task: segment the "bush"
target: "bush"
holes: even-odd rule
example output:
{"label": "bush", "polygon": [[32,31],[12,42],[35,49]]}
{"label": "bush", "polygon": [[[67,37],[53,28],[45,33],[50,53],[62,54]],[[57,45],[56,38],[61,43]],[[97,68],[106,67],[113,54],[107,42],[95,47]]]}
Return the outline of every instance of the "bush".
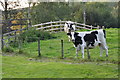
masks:
{"label": "bush", "polygon": [[40,37],[41,40],[45,40],[55,38],[53,35],[48,32],[42,31],[37,31],[36,34],[37,37]]}
{"label": "bush", "polygon": [[23,32],[22,35],[21,33],[19,38],[23,41],[26,42],[24,41],[29,42],[33,42],[37,41],[40,36],[40,38],[41,40],[45,40],[55,38],[53,35],[49,33],[50,32],[36,30],[32,28],[32,29],[27,30],[29,31]]}
{"label": "bush", "polygon": [[22,33],[18,36],[18,40],[14,41],[12,41],[10,42],[10,46],[14,47],[18,47],[20,42],[24,43],[29,42],[34,42],[38,40],[39,37],[41,39],[39,40],[44,40],[51,39],[55,38],[53,35],[48,32],[44,31],[35,30],[34,28],[30,28],[29,30]]}
{"label": "bush", "polygon": [[19,50],[17,53],[20,54],[25,54],[24,50],[20,49]]}
{"label": "bush", "polygon": [[14,50],[10,47],[5,47],[4,49],[3,47],[3,52],[14,52]]}
{"label": "bush", "polygon": [[10,46],[14,47],[18,47],[19,45],[19,43],[34,42],[37,41],[40,36],[40,40],[44,40],[56,38],[57,37],[55,37],[51,34],[49,32],[36,30],[34,28],[30,28],[29,30],[22,33],[17,37],[19,39],[15,41],[11,41],[10,44]]}
{"label": "bush", "polygon": [[10,46],[14,47],[18,47],[19,46],[18,42],[19,43],[18,41],[11,41],[10,44]]}

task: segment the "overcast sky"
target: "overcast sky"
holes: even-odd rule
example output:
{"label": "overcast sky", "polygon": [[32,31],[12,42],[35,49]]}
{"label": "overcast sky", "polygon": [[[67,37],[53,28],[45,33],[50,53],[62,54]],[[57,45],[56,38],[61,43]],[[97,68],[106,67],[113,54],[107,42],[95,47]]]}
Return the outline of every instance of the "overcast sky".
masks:
{"label": "overcast sky", "polygon": [[[28,3],[28,0],[20,0],[20,4],[21,4],[20,8],[26,7],[30,6],[26,3]],[[3,8],[0,3],[0,9],[3,10]],[[10,1],[18,1],[16,0],[7,0]],[[6,0],[0,0],[0,1],[4,2]]]}

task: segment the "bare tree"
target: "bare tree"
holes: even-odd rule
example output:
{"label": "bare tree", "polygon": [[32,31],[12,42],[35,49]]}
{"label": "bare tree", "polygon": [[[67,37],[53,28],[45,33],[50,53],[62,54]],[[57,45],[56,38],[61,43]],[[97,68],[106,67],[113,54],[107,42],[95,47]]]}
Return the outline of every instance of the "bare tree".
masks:
{"label": "bare tree", "polygon": [[21,6],[20,2],[21,0],[14,1],[4,0],[4,2],[0,1],[0,3],[4,10],[5,20],[9,19],[8,18],[8,10],[11,10],[17,8],[15,7],[20,7]]}

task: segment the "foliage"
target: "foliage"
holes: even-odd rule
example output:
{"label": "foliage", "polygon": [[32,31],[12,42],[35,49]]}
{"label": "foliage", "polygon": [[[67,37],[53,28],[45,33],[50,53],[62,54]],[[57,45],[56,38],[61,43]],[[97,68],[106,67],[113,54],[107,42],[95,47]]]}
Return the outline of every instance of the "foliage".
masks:
{"label": "foliage", "polygon": [[[26,24],[27,22],[27,20],[13,20],[12,19],[11,24]],[[23,19],[25,14],[21,12],[17,12],[19,13],[14,14],[14,19]],[[9,27],[12,29],[10,30],[20,30],[22,27],[22,29],[26,27],[26,25],[17,25]],[[21,31],[16,31],[19,32]]]}
{"label": "foliage", "polygon": [[71,10],[68,5],[67,3],[56,3],[58,2],[50,3],[52,2],[49,3],[43,2],[38,5],[32,8],[32,12],[31,15],[33,24],[36,24],[42,22],[46,22],[56,20],[65,20],[66,18],[70,18],[70,15],[68,14],[72,13],[69,11]]}
{"label": "foliage", "polygon": [[17,53],[20,54],[24,54],[25,56],[25,54],[24,50],[20,49],[19,50]]}
{"label": "foliage", "polygon": [[17,35],[17,40],[15,40],[10,42],[10,46],[14,47],[18,47],[19,46],[23,44],[21,43],[33,42],[38,41],[38,38],[40,38],[40,40],[46,40],[55,38],[56,37],[52,35],[54,34],[50,34],[49,32],[44,31],[40,30],[42,31],[36,30],[34,28],[30,28],[30,29],[22,33],[18,36]]}
{"label": "foliage", "polygon": [[[2,29],[4,34],[5,33],[12,31],[12,30],[17,30],[18,28],[19,27],[20,30],[20,26],[14,26],[11,27],[12,21],[11,23],[10,19],[18,19],[25,18],[22,16],[26,14],[24,13],[28,11],[21,12],[21,9],[17,9],[21,7],[20,2],[20,0],[14,1],[8,1],[10,0],[3,1],[5,0],[2,1],[0,0],[0,3],[3,8],[4,12],[3,10],[2,14],[3,12],[2,17],[3,19],[1,20],[5,20],[3,23],[2,27],[3,25]],[[23,23],[24,22],[25,24],[26,21],[17,21],[17,24],[21,23],[19,22]],[[21,24],[21,27],[25,27],[27,26],[22,26]],[[15,28],[13,29],[12,27],[13,27]]]}
{"label": "foliage", "polygon": [[5,47],[4,49],[3,47],[3,52],[10,52],[8,53],[14,52],[13,48],[9,47]]}
{"label": "foliage", "polygon": [[34,42],[38,40],[39,37],[41,40],[45,40],[55,38],[53,35],[48,32],[47,32],[40,30],[42,31],[36,30],[33,28],[29,29],[29,30],[24,32],[21,34],[20,34],[19,38],[24,41],[29,42]]}
{"label": "foliage", "polygon": [[[3,28],[2,26],[3,33],[6,33],[14,30],[18,30],[22,28],[22,29],[28,26],[27,23],[28,20],[24,20],[26,19],[25,15],[27,15],[25,11],[26,11],[26,9],[24,10],[25,9],[18,10],[14,9],[16,10],[10,10],[8,14],[6,14],[10,16],[8,16],[9,18],[7,20],[3,21]],[[20,31],[17,31],[18,34]],[[3,18],[3,20],[4,20],[4,19]]]}
{"label": "foliage", "polygon": [[17,41],[12,41],[10,42],[10,46],[14,47],[18,47],[19,45],[19,40],[15,40]]}
{"label": "foliage", "polygon": [[117,26],[115,27],[119,26],[116,24],[118,24],[117,20],[117,16],[116,19],[113,14],[110,14],[114,12],[112,11],[113,9],[112,10],[113,7],[107,5],[111,3],[92,3],[90,4],[86,4],[86,14],[87,12],[86,16],[87,20],[87,24],[91,24],[95,26],[98,25],[108,27],[113,27]]}
{"label": "foliage", "polygon": [[60,20],[67,20],[74,21],[82,23],[84,22],[83,15],[84,9],[86,13],[86,24],[88,24],[96,26],[98,25],[108,27],[118,27],[118,23],[117,19],[118,21],[118,15],[117,17],[118,11],[117,13],[118,7],[117,3],[113,2],[109,3],[101,2],[97,3],[99,2],[94,2],[90,3],[92,2],[81,3],[83,2],[79,3],[72,3],[74,2],[68,3],[61,3],[63,2],[57,3],[58,2],[54,3],[50,2],[49,3],[43,2],[41,3],[36,6],[32,7],[31,14],[32,20],[33,24],[36,24],[44,22]]}

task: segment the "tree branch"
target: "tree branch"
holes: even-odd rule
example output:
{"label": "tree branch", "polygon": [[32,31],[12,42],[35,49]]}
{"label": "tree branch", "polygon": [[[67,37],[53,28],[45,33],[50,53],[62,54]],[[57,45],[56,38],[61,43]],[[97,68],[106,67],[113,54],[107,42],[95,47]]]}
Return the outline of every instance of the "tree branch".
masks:
{"label": "tree branch", "polygon": [[5,6],[3,2],[1,0],[0,2],[2,6],[4,10],[5,8]]}

